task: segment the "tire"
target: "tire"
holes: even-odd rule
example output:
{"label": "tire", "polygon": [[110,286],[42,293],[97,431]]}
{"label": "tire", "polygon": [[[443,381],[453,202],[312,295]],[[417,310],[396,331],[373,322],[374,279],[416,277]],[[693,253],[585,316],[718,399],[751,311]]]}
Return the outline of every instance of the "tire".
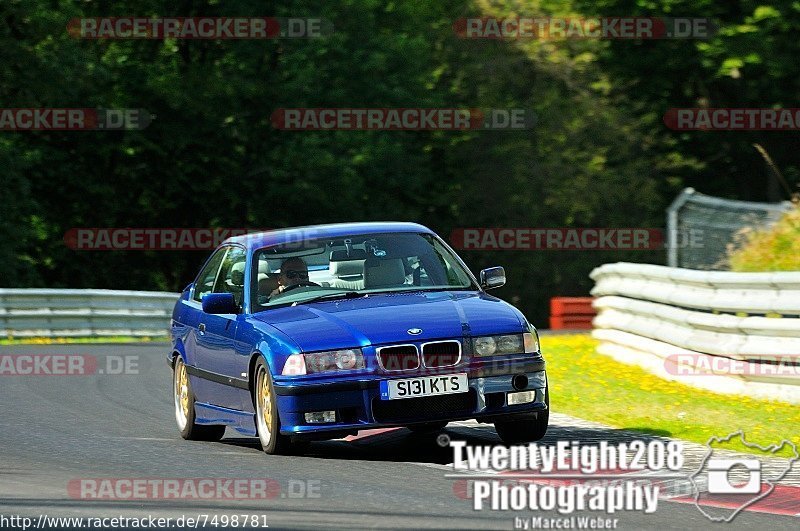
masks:
{"label": "tire", "polygon": [[415,433],[430,433],[437,432],[441,430],[446,427],[448,423],[445,421],[441,421],[439,422],[432,422],[407,426],[409,430]]}
{"label": "tire", "polygon": [[524,417],[520,417],[514,420],[499,422],[495,422],[495,428],[502,441],[506,444],[516,444],[540,441],[546,434],[549,422],[549,388],[546,392],[545,399],[548,409],[538,412],[535,419],[531,416]]}
{"label": "tire", "polygon": [[259,360],[256,365],[254,373],[255,379],[255,386],[253,390],[253,397],[256,415],[256,429],[264,452],[273,455],[289,454],[292,449],[291,437],[280,434],[280,422],[272,379],[269,369],[263,360]]}
{"label": "tire", "polygon": [[179,355],[174,362],[173,370],[173,390],[176,420],[182,438],[187,440],[202,441],[219,441],[225,433],[225,425],[200,425],[196,423],[195,402],[195,397],[192,390],[186,367]]}

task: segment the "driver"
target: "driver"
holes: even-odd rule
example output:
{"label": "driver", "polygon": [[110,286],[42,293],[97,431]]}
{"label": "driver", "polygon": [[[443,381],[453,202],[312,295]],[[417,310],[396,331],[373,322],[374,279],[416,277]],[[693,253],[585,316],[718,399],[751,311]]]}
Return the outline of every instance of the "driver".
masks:
{"label": "driver", "polygon": [[285,260],[281,265],[278,280],[278,287],[270,293],[270,298],[280,294],[287,290],[288,288],[302,284],[310,285],[307,265],[300,257],[292,257]]}

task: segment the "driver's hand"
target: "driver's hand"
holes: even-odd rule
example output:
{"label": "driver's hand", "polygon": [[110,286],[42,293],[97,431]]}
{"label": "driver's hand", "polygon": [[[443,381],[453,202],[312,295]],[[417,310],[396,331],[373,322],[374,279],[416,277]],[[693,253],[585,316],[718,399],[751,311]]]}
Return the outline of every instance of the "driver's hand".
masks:
{"label": "driver's hand", "polygon": [[270,293],[269,298],[279,295],[283,292],[284,288],[284,286],[278,286],[277,288]]}

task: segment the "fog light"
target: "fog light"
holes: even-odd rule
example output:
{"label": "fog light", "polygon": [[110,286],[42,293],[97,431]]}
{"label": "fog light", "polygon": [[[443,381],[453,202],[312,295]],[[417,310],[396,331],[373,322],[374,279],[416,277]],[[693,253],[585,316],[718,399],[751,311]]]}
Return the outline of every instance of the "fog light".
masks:
{"label": "fog light", "polygon": [[525,390],[528,385],[528,377],[524,374],[518,374],[512,377],[512,386],[515,391],[520,391]]}
{"label": "fog light", "polygon": [[508,393],[508,405],[514,405],[525,404],[533,402],[536,398],[536,394],[535,389],[531,391],[527,391],[511,393]]}
{"label": "fog light", "polygon": [[336,416],[335,411],[321,411],[317,412],[308,412],[304,414],[306,423],[334,423],[336,420]]}

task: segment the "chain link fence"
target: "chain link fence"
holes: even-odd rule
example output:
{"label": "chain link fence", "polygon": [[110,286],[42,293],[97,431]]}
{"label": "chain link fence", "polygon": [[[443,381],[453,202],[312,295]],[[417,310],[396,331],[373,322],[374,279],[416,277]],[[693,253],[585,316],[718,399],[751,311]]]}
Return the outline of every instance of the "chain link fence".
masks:
{"label": "chain link fence", "polygon": [[[692,188],[686,188],[673,202],[667,210],[668,246],[668,266],[673,267],[708,270],[726,270],[730,268],[727,262],[727,245],[735,241],[735,235],[744,227],[761,228],[771,225],[792,207],[791,202],[771,203],[763,203],[724,199],[705,195],[697,192]],[[685,245],[681,242],[690,234],[701,234],[702,245]]]}

